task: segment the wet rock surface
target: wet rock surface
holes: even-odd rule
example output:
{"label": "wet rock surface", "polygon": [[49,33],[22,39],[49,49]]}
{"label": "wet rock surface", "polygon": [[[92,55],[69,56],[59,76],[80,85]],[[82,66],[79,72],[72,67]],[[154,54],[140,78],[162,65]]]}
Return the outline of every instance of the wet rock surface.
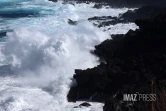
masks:
{"label": "wet rock surface", "polygon": [[77,21],[74,21],[70,19],[68,19],[68,24],[73,25],[77,25]]}
{"label": "wet rock surface", "polygon": [[59,0],[49,0],[47,1],[57,2]]}
{"label": "wet rock surface", "polygon": [[118,17],[104,16],[98,17],[96,16],[88,19],[88,20],[94,22],[92,21],[96,21],[99,24],[95,24],[99,27],[103,27],[111,25],[114,25],[120,23],[129,23],[133,22],[137,19],[146,19],[154,17],[161,13],[165,13],[166,9],[166,5],[155,5],[153,6],[144,6],[138,9],[132,10],[130,10],[123,14]]}
{"label": "wet rock surface", "polygon": [[71,1],[84,2],[88,2],[86,1],[90,2],[94,2],[98,4],[107,4],[113,7],[136,7],[146,5],[153,5],[160,4],[158,5],[163,4],[165,4],[166,2],[165,0],[133,0],[135,1],[131,0],[69,0]]}
{"label": "wet rock surface", "polygon": [[91,104],[87,102],[83,102],[85,103],[81,103],[79,106],[75,106],[74,108],[78,108],[85,107],[90,107],[91,105]]}
{"label": "wet rock surface", "polygon": [[[95,50],[92,53],[99,57],[103,61],[97,66],[93,68],[84,70],[76,69],[73,78],[77,81],[77,86],[71,88],[68,94],[68,101],[76,101],[82,99],[88,99],[92,101],[103,102],[104,100],[105,104],[103,108],[106,111],[115,111],[119,108],[119,111],[141,111],[139,110],[146,111],[152,111],[151,106],[152,102],[139,101],[135,102],[129,102],[123,101],[123,94],[134,94],[138,92],[142,94],[157,93],[166,86],[165,82],[166,78],[166,35],[165,31],[166,21],[166,13],[162,12],[160,15],[155,16],[155,13],[151,14],[148,18],[140,16],[144,19],[137,19],[134,23],[140,27],[134,31],[129,29],[128,33],[119,35],[114,35],[112,40],[106,40],[99,45],[95,46]],[[158,110],[157,101],[153,107],[156,111]],[[151,18],[151,15],[155,17]],[[165,111],[163,108],[161,111]]]}
{"label": "wet rock surface", "polygon": [[78,106],[83,106],[87,107],[91,106],[89,103],[85,102],[81,104]]}

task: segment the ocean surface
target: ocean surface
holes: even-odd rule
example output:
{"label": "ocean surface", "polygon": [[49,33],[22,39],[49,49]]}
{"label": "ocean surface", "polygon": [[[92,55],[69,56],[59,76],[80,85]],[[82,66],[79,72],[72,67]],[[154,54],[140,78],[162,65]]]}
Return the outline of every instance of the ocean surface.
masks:
{"label": "ocean surface", "polygon": [[[116,8],[107,8],[97,9],[91,8],[95,5],[93,3],[87,4],[83,3],[74,5],[68,4],[64,4],[60,1],[55,3],[45,0],[0,0],[0,111],[102,111],[103,103],[90,103],[93,105],[88,108],[84,107],[80,108],[72,108],[83,102],[69,103],[67,101],[67,94],[71,85],[73,85],[72,81],[72,77],[74,73],[74,69],[84,69],[96,66],[98,63],[98,58],[91,54],[90,51],[94,49],[94,46],[109,38],[110,40],[110,34],[125,34],[129,29],[134,29],[138,27],[133,23],[125,24],[118,24],[109,26],[110,30],[108,32],[96,27],[86,19],[96,16],[118,16],[123,13],[130,9],[126,8],[114,9]],[[68,24],[68,19],[70,19],[79,22],[76,26]]]}

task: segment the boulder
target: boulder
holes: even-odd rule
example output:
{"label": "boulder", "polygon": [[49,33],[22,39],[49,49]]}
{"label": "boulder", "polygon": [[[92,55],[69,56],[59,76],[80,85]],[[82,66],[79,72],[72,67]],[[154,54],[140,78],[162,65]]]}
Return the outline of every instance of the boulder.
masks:
{"label": "boulder", "polygon": [[79,105],[80,106],[88,107],[92,105],[87,102],[85,102]]}
{"label": "boulder", "polygon": [[74,21],[70,19],[68,19],[68,24],[73,25],[77,25],[77,21]]}
{"label": "boulder", "polygon": [[49,0],[47,1],[57,2],[59,0]]}

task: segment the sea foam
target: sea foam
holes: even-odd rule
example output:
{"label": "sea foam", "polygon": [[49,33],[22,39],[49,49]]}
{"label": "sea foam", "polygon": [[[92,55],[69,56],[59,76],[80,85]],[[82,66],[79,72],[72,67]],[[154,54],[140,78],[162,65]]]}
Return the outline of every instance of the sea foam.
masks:
{"label": "sea foam", "polygon": [[[0,24],[0,30],[6,30],[7,32],[5,39],[5,42],[1,43],[0,48],[0,107],[0,111],[69,111],[91,111],[102,110],[102,104],[98,103],[92,103],[92,107],[88,108],[84,107],[80,109],[79,108],[73,109],[74,105],[79,105],[80,102],[74,103],[68,103],[66,97],[71,84],[71,79],[74,73],[74,69],[84,69],[88,68],[93,67],[98,64],[98,58],[91,54],[90,55],[90,51],[94,49],[94,46],[100,43],[111,36],[108,34],[110,33],[104,32],[100,29],[96,27],[91,23],[86,20],[90,17],[107,15],[116,16],[127,11],[127,8],[117,9],[105,9],[107,8],[99,9],[95,9],[91,8],[93,4],[75,4],[75,6],[70,4],[63,4],[60,2],[55,3],[42,0],[31,0],[27,1],[23,0],[6,0],[2,0],[3,4],[7,3],[6,4],[7,8],[1,7],[3,10],[7,9],[14,10],[13,13],[17,12],[16,8],[23,9],[27,11],[36,12],[36,9],[39,15],[35,16],[28,16],[13,18],[7,17],[9,18],[2,17],[3,21]],[[76,20],[78,23],[75,27],[67,23],[68,19]],[[122,30],[115,30],[119,32]]]}

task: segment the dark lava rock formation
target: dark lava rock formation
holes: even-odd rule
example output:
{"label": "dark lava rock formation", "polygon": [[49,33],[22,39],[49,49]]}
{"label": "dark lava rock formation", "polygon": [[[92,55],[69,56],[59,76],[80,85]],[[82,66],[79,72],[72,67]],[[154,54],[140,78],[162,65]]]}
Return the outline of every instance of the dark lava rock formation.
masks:
{"label": "dark lava rock formation", "polygon": [[154,17],[161,13],[165,13],[166,11],[166,5],[161,5],[163,6],[159,5],[154,5],[149,6],[144,6],[138,9],[134,10],[135,11],[130,10],[123,14],[118,17],[105,16],[97,17],[98,16],[90,18],[87,20],[92,21],[96,21],[100,24],[97,24],[98,27],[102,27],[112,25],[114,25],[118,23],[126,23],[133,22],[137,19],[146,19]]}
{"label": "dark lava rock formation", "polygon": [[[70,2],[82,3],[87,3],[87,4],[91,2],[97,3],[96,4],[94,7],[95,8],[101,8],[103,4],[104,5],[110,5],[112,7],[138,7],[146,5],[161,5],[166,4],[166,0],[62,0],[66,3],[72,3]],[[50,0],[48,1],[56,2],[59,0]]]}
{"label": "dark lava rock formation", "polygon": [[146,5],[155,5],[160,4],[158,5],[162,4],[166,4],[166,0],[65,0],[68,1],[73,1],[84,2],[88,2],[86,1],[91,2],[100,3],[101,4],[106,3],[113,7],[134,7]]}
{"label": "dark lava rock formation", "polygon": [[[166,31],[166,13],[163,13],[153,18],[143,19],[139,19],[134,22],[140,27],[136,31],[130,30],[124,35],[116,35],[110,40],[106,40],[99,45],[95,47],[93,54],[97,55],[101,60],[101,64],[93,68],[84,70],[76,69],[73,78],[77,81],[77,86],[71,87],[67,97],[68,97],[68,101],[75,101],[83,99],[100,102],[104,102],[105,103],[104,107],[104,111],[117,111],[117,109],[120,111],[165,111],[164,107],[163,107],[166,102],[166,97],[159,98],[163,90],[166,91]],[[134,102],[132,101],[129,102],[123,101],[123,94],[135,94],[137,91],[141,94],[156,94],[156,101],[146,101],[142,100]]]}
{"label": "dark lava rock formation", "polygon": [[87,102],[83,102],[85,103],[81,103],[79,106],[75,106],[74,108],[78,108],[85,107],[90,107],[92,105]]}
{"label": "dark lava rock formation", "polygon": [[49,0],[47,1],[57,2],[59,0]]}
{"label": "dark lava rock formation", "polygon": [[73,25],[77,25],[77,21],[74,21],[70,19],[68,19],[68,24]]}
{"label": "dark lava rock formation", "polygon": [[91,106],[89,103],[85,102],[81,104],[78,106],[83,106],[87,107]]}

